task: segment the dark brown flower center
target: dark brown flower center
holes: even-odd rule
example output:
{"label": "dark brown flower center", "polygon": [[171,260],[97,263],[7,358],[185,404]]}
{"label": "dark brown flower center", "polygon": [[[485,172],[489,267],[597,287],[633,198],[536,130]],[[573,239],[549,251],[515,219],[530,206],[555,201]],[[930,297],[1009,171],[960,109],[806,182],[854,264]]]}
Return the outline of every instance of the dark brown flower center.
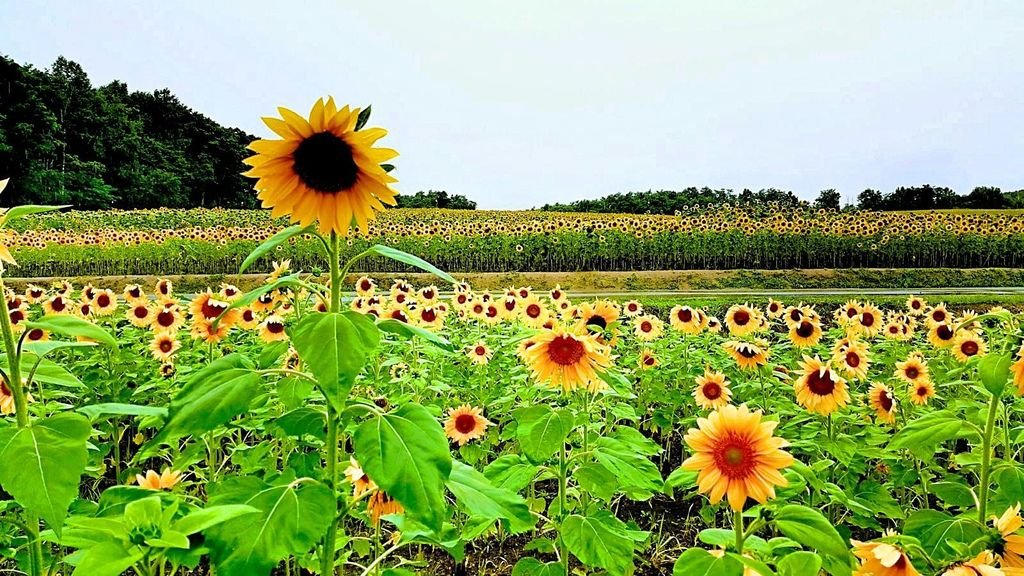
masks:
{"label": "dark brown flower center", "polygon": [[861,314],[860,323],[866,327],[870,327],[874,325],[875,321],[875,316],[870,312],[865,312]]}
{"label": "dark brown flower center", "polygon": [[359,170],[354,158],[352,149],[343,139],[330,132],[321,132],[304,139],[296,149],[293,155],[293,170],[306,186],[320,192],[332,194],[352,188],[358,178]]}
{"label": "dark brown flower center", "polygon": [[526,314],[531,318],[537,318],[540,316],[542,309],[538,304],[530,304],[526,309]]}
{"label": "dark brown flower center", "polygon": [[595,315],[586,320],[586,326],[595,326],[603,330],[607,327],[607,321],[603,316]]}
{"label": "dark brown flower center", "polygon": [[937,336],[942,340],[949,340],[953,338],[954,334],[953,330],[947,325],[942,325],[938,327],[936,332]]}
{"label": "dark brown flower center", "polygon": [[917,378],[920,373],[918,368],[914,366],[908,366],[904,372],[907,378],[912,380]]}
{"label": "dark brown flower center", "polygon": [[972,340],[967,340],[962,343],[960,348],[962,353],[967,356],[971,356],[976,355],[979,351],[979,347],[978,343]]}
{"label": "dark brown flower center", "polygon": [[148,307],[139,305],[135,307],[133,311],[134,316],[138,319],[143,319],[147,317],[149,313]]}
{"label": "dark brown flower center", "polygon": [[437,317],[436,313],[432,308],[428,308],[423,311],[421,316],[423,321],[430,323],[434,322]]}
{"label": "dark brown flower center", "polygon": [[887,390],[882,390],[879,394],[879,403],[883,410],[887,412],[891,411],[893,406],[893,402],[892,398],[890,394]]}
{"label": "dark brown flower center", "polygon": [[712,382],[709,382],[704,384],[702,391],[703,395],[709,400],[714,400],[718,399],[721,395],[722,391],[720,386],[716,383]]}
{"label": "dark brown flower center", "polygon": [[646,332],[644,333],[650,332],[653,330],[653,326],[651,322],[647,321],[643,321],[645,322],[642,322],[640,327],[642,332]]}
{"label": "dark brown flower center", "polygon": [[102,308],[109,306],[111,302],[109,295],[105,293],[101,293],[96,299],[96,304]]}
{"label": "dark brown flower center", "polygon": [[677,316],[680,321],[684,323],[689,323],[692,319],[692,311],[688,309],[683,309],[678,312]]}
{"label": "dark brown flower center", "polygon": [[455,420],[455,429],[460,433],[467,434],[473,431],[476,427],[476,418],[471,414],[459,414]]}
{"label": "dark brown flower center", "polygon": [[747,324],[750,320],[750,315],[747,311],[743,310],[739,310],[734,314],[733,319],[734,324],[739,326],[743,326]]}
{"label": "dark brown flower center", "polygon": [[861,362],[861,360],[858,353],[851,351],[847,353],[845,359],[846,364],[851,368],[857,368]]}
{"label": "dark brown flower center", "polygon": [[160,341],[159,348],[163,353],[167,353],[171,351],[173,347],[173,342],[169,339],[165,339]]}
{"label": "dark brown flower center", "polygon": [[799,326],[795,332],[802,338],[808,338],[812,336],[815,332],[813,324],[804,320]]}
{"label": "dark brown flower center", "polygon": [[548,344],[548,355],[551,361],[562,366],[568,366],[577,364],[583,358],[585,351],[583,344],[571,336],[563,335],[555,338]]}
{"label": "dark brown flower center", "polygon": [[206,319],[212,319],[216,318],[227,309],[227,305],[208,298],[202,305],[201,312]]}
{"label": "dark brown flower center", "polygon": [[173,313],[167,310],[163,310],[158,314],[156,318],[158,325],[165,327],[169,327],[173,325],[175,320]]}
{"label": "dark brown flower center", "polygon": [[808,375],[807,384],[808,388],[815,394],[823,396],[831,395],[835,388],[835,382],[832,380],[830,372],[826,370],[823,375],[822,370],[815,370]]}

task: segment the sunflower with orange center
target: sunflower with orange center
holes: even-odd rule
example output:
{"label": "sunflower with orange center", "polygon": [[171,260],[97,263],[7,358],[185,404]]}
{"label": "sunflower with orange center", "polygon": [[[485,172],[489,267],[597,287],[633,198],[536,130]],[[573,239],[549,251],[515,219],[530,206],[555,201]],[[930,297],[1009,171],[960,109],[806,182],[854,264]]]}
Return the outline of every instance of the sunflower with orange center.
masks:
{"label": "sunflower with orange center", "polygon": [[286,108],[278,107],[281,118],[264,117],[264,123],[282,139],[264,139],[253,141],[248,148],[257,153],[243,161],[252,168],[244,174],[258,179],[255,186],[263,207],[271,209],[271,216],[275,218],[287,216],[292,222],[307,226],[316,222],[321,234],[334,233],[346,237],[354,219],[361,232],[366,232],[377,211],[396,205],[396,192],[388,186],[398,181],[387,173],[392,167],[385,163],[399,155],[393,149],[373,147],[388,132],[381,128],[362,129],[360,123],[361,109],[345,106],[339,110],[332,98],[320,98],[313,106],[307,119]]}
{"label": "sunflower with orange center", "polygon": [[450,410],[444,428],[446,436],[461,447],[470,441],[484,436],[488,427],[493,424],[482,415],[482,408],[471,406],[467,404]]}
{"label": "sunflower with orange center", "polygon": [[1024,522],[1020,515],[1021,506],[1019,503],[1005,510],[1001,516],[992,518],[993,525],[999,532],[1002,540],[999,551],[1001,567],[1024,568],[1024,536],[1020,532]]}
{"label": "sunflower with orange center", "polygon": [[797,401],[800,405],[812,412],[822,415],[829,415],[845,405],[851,400],[845,381],[826,363],[816,356],[812,358],[805,355],[800,363],[800,377],[795,381],[794,385]]}
{"label": "sunflower with orange center", "polygon": [[704,409],[711,410],[715,410],[729,404],[732,394],[729,385],[729,383],[724,374],[707,369],[704,374],[696,378],[696,386],[693,393],[693,396],[698,406]]}
{"label": "sunflower with orange center", "polygon": [[601,390],[605,385],[597,373],[611,365],[610,348],[598,341],[596,337],[583,330],[568,331],[558,326],[532,337],[530,347],[521,352],[537,381],[552,387],[559,387],[567,392],[580,388],[585,388],[591,391]]}
{"label": "sunflower with orange center", "polygon": [[789,484],[779,471],[793,464],[794,457],[782,449],[789,445],[785,440],[772,434],[778,422],[762,421],[761,411],[750,412],[745,405],[738,406],[727,405],[697,420],[697,428],[688,430],[683,440],[694,453],[681,464],[682,469],[698,472],[697,483],[698,491],[708,495],[712,504],[716,504],[726,497],[732,510],[741,511],[749,498],[763,504],[775,497],[775,487]]}
{"label": "sunflower with orange center", "polygon": [[855,574],[863,576],[919,576],[919,572],[915,569],[910,560],[901,549],[893,545],[884,543],[852,541],[854,548],[853,553],[860,560],[861,564],[858,570]]}
{"label": "sunflower with orange center", "polygon": [[893,424],[895,420],[896,403],[895,398],[889,388],[883,384],[879,383],[873,383],[869,393],[869,403],[874,410],[879,421],[889,424]]}

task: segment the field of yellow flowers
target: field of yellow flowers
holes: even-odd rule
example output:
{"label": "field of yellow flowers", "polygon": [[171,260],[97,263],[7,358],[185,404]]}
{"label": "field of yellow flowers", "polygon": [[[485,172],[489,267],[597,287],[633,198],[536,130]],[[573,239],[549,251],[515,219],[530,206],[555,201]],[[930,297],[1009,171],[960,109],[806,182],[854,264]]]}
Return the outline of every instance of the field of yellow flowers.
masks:
{"label": "field of yellow flowers", "polygon": [[[22,206],[0,213],[0,224],[13,231],[0,246],[0,289],[8,308],[0,317],[0,553],[4,568],[33,576],[220,576],[509,574],[516,576],[671,574],[675,576],[1019,576],[1024,573],[1022,422],[1024,367],[1020,312],[996,306],[979,313],[912,296],[895,307],[854,299],[835,308],[774,300],[731,303],[719,311],[681,302],[664,311],[646,310],[641,302],[577,298],[559,286],[478,290],[417,255],[376,241],[377,214],[395,203],[390,162],[398,152],[376,146],[386,131],[365,127],[369,112],[318,99],[307,118],[283,108],[265,123],[280,138],[254,141],[246,163],[263,206],[291,225],[256,236],[238,271],[271,261],[267,281],[246,291],[227,283],[181,295],[167,278],[149,285],[33,284],[15,292],[4,282],[11,267],[27,261],[25,222],[57,207]],[[566,232],[533,230],[550,242],[580,233],[580,245],[600,251],[616,235],[646,242],[645,222],[595,218]],[[347,286],[343,279],[375,262],[430,273],[435,283],[380,282],[369,273]],[[432,223],[410,224],[430,233],[409,235],[410,242],[437,243],[450,258],[478,258]],[[466,239],[525,238],[513,230],[488,229],[483,219]],[[288,256],[303,242],[320,255],[316,269]],[[983,236],[1015,243],[1012,217]],[[864,242],[845,228],[824,237],[829,242]],[[148,245],[124,230],[126,255]],[[932,245],[930,255],[958,257],[951,245]],[[81,238],[79,230],[47,232],[51,238]],[[947,233],[960,240],[972,234],[952,224]],[[848,217],[823,213],[814,225]],[[114,243],[100,231],[93,242]]]}

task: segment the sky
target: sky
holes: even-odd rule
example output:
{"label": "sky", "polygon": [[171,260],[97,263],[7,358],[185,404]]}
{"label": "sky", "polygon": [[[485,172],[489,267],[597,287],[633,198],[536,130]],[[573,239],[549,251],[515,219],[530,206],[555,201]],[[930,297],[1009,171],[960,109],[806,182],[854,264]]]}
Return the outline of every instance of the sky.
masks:
{"label": "sky", "polygon": [[867,0],[860,2],[795,1],[572,0],[192,1],[0,0],[0,54],[44,68],[61,55],[81,63],[96,86],[118,78],[135,90],[171,89],[185,104],[225,124],[270,137],[260,120],[281,105],[306,113],[318,97],[332,94],[339,103],[374,106],[371,123],[390,130],[381,144],[398,149],[398,191],[441,189],[476,200],[481,208],[524,208],[627,191],[705,186],[737,189],[784,188],[812,200],[822,188],[837,188],[848,202],[866,187],[889,191],[900,185],[936,184],[965,193],[979,185],[1024,189],[1024,2],[1001,0]]}

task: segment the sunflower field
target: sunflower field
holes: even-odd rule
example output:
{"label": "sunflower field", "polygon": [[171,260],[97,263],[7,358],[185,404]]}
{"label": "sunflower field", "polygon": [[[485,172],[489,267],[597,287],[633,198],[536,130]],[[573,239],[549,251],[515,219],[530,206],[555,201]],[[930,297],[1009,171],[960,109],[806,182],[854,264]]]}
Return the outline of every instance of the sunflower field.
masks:
{"label": "sunflower field", "polygon": [[[477,289],[437,265],[455,269],[521,266],[591,267],[737,265],[794,266],[798,259],[898,257],[898,261],[1015,263],[1020,222],[1014,216],[791,214],[680,215],[672,218],[473,213],[391,212],[394,150],[375,146],[387,132],[366,126],[368,110],[337,106],[331,98],[318,100],[306,118],[284,108],[265,122],[279,138],[254,141],[247,171],[269,216],[208,212],[46,215],[60,207],[22,206],[0,212],[0,289],[7,306],[0,328],[0,567],[31,576],[428,576],[432,575],[997,576],[1024,576],[1024,419],[1024,312],[996,306],[977,312],[914,296],[884,307],[860,298],[830,306],[797,302],[732,302],[714,309],[683,302],[655,309],[638,301],[579,298],[558,286]],[[112,249],[129,265],[179,266],[194,273],[228,263],[239,273],[265,266],[266,279],[247,290],[225,283],[181,294],[166,277],[151,284],[105,285],[64,280],[8,288],[9,271],[31,269],[39,252],[77,276]],[[418,271],[433,278],[428,282],[345,280],[364,270]],[[183,259],[193,244],[237,250],[227,259]]]}
{"label": "sunflower field", "polygon": [[[378,242],[428,260],[443,269],[456,272],[669,270],[706,269],[873,268],[971,268],[1024,266],[1024,214],[1008,211],[945,212],[839,212],[727,206],[669,216],[546,213],[533,211],[480,211],[413,209],[388,210],[367,225],[366,232],[345,238],[341,254],[348,259]],[[5,240],[17,256],[20,266],[11,272],[23,277],[58,277],[84,275],[187,274],[199,269],[210,274],[236,273],[247,254],[288,224],[287,220],[271,218],[264,210],[161,210],[66,212],[28,217],[6,232]],[[307,270],[328,266],[316,240],[295,238],[276,257],[262,258],[253,269],[269,272],[272,260],[287,258]],[[371,273],[412,271],[409,266],[382,257],[361,260],[358,270]]]}

